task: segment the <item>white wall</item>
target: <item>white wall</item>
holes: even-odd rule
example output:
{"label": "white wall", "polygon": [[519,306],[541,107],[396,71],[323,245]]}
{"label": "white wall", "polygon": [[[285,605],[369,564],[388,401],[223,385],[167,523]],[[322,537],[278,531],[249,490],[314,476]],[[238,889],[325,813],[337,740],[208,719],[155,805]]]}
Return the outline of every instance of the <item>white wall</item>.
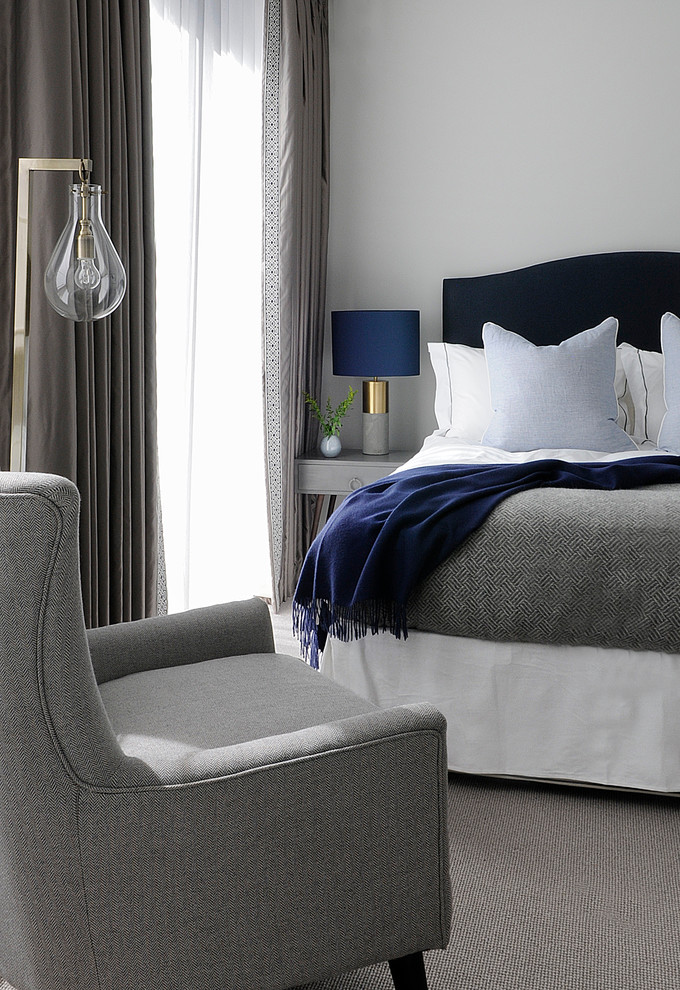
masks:
{"label": "white wall", "polygon": [[[577,254],[626,249],[680,250],[680,3],[676,0],[330,0],[331,118],[331,215],[329,257],[328,308],[413,308],[421,310],[421,377],[391,381],[391,447],[416,448],[435,425],[432,410],[433,381],[424,342],[441,339],[441,283],[444,276],[480,274]],[[351,381],[331,375],[328,325],[322,396],[343,398]],[[360,395],[343,428],[344,446],[361,446]]]}

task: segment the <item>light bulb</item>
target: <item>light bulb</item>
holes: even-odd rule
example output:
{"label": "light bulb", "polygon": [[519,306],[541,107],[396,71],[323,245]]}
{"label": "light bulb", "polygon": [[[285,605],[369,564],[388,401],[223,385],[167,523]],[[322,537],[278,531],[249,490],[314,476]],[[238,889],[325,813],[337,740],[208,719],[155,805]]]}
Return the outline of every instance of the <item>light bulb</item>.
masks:
{"label": "light bulb", "polygon": [[83,182],[71,185],[70,212],[69,218],[57,242],[45,272],[44,283],[45,291],[50,304],[60,315],[77,322],[100,319],[112,313],[122,301],[126,288],[126,277],[124,268],[103,222],[101,214],[101,186]]}
{"label": "light bulb", "polygon": [[93,260],[91,259],[78,259],[74,276],[74,283],[81,289],[85,291],[91,291],[97,288],[101,281],[101,276]]}

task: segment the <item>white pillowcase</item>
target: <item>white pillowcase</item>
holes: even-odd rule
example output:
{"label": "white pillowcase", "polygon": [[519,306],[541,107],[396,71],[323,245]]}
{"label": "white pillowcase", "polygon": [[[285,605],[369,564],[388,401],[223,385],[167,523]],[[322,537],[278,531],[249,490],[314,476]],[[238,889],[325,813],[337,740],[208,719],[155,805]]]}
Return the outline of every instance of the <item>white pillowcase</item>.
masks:
{"label": "white pillowcase", "polygon": [[427,345],[435,377],[435,415],[439,429],[448,431],[452,435],[471,442],[480,442],[492,416],[489,382],[484,349],[458,344],[432,342]]}
{"label": "white pillowcase", "polygon": [[658,440],[658,447],[680,455],[680,319],[671,313],[665,313],[661,321],[661,341],[664,360],[664,394],[667,411],[662,423]]}
{"label": "white pillowcase", "polygon": [[661,352],[641,350],[627,343],[622,343],[618,347],[628,384],[633,406],[633,435],[639,440],[649,440],[657,444],[662,422],[666,413],[666,406],[664,398],[664,358]]}
{"label": "white pillowcase", "polygon": [[[461,344],[430,342],[427,347],[435,376],[435,395],[434,410],[438,428],[445,431],[451,436],[471,442],[480,443],[493,415],[486,358],[483,347],[476,348]],[[617,424],[629,434],[633,434],[633,403],[624,368],[621,348],[630,346],[621,344],[617,350],[615,385],[618,407]]]}

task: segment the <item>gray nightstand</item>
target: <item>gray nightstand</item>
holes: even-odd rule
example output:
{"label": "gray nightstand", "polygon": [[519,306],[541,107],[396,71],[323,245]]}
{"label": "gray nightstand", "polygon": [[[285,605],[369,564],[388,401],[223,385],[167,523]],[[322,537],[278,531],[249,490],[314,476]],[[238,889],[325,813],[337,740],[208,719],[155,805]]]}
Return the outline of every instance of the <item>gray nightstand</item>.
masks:
{"label": "gray nightstand", "polygon": [[328,516],[334,511],[337,495],[344,496],[365,485],[379,480],[392,472],[414,455],[415,451],[393,451],[384,455],[366,455],[359,450],[343,449],[337,457],[328,458],[318,453],[308,454],[295,460],[295,489],[297,493],[318,495],[312,529],[312,540],[317,534],[325,496],[329,495]]}

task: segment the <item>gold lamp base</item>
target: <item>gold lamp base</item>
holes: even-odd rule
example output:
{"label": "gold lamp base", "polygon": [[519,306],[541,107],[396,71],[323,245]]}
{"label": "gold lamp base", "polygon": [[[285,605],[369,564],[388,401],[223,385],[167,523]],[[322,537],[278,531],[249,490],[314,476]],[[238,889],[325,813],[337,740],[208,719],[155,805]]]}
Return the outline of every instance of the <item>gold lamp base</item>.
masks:
{"label": "gold lamp base", "polygon": [[378,414],[387,414],[389,410],[388,405],[389,392],[388,391],[388,381],[374,379],[363,381],[363,409],[364,413]]}

